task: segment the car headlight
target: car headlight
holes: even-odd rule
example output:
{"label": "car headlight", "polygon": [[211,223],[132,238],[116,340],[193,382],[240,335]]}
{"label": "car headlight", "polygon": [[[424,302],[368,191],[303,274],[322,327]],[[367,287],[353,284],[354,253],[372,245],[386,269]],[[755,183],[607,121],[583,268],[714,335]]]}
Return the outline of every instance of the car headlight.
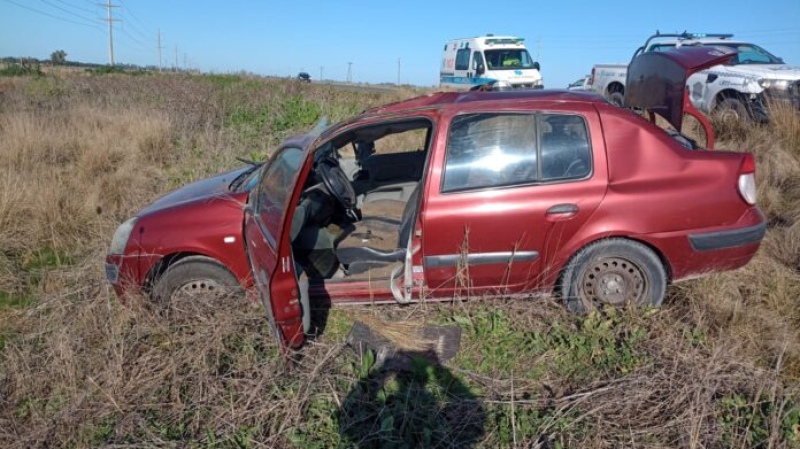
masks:
{"label": "car headlight", "polygon": [[110,254],[123,254],[126,245],[133,230],[138,217],[132,217],[120,225],[116,230],[113,236],[109,251]]}
{"label": "car headlight", "polygon": [[790,82],[789,80],[762,79],[761,78],[758,82],[761,87],[765,89],[780,89],[784,90],[789,88]]}

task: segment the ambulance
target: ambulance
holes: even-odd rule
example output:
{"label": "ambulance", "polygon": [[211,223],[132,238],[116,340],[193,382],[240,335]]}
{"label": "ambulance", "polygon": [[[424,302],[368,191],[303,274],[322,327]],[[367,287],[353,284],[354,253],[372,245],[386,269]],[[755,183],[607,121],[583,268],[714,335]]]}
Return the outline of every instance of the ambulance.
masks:
{"label": "ambulance", "polygon": [[540,89],[544,87],[539,63],[533,60],[525,47],[523,38],[508,36],[496,36],[488,34],[480,37],[449,40],[444,46],[440,74],[440,86],[461,89],[470,89],[485,85],[491,85],[496,90],[519,89]]}

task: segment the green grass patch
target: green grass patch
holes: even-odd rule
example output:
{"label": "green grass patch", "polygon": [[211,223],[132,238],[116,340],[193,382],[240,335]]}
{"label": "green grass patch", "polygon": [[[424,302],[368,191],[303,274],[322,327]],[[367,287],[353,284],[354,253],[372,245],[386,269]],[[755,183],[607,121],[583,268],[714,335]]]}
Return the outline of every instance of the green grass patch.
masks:
{"label": "green grass patch", "polygon": [[239,83],[242,81],[242,77],[238,75],[232,74],[208,74],[202,76],[202,78],[220,89],[224,89]]}
{"label": "green grass patch", "polygon": [[43,270],[73,265],[75,261],[74,256],[65,251],[55,249],[49,247],[45,247],[34,251],[30,252],[22,256],[21,266],[22,270],[30,272]]}
{"label": "green grass patch", "polygon": [[[769,435],[779,434],[794,447],[800,447],[800,403],[777,404],[768,397],[763,396],[755,400],[744,394],[733,393],[720,399],[721,411],[718,422],[723,434],[723,441],[727,442],[731,447],[768,447]],[[781,427],[778,429],[770,429],[776,424]],[[777,423],[774,418],[778,417]]]}
{"label": "green grass patch", "polygon": [[[34,296],[27,294],[11,293],[3,291],[0,291],[0,310],[14,308],[19,309],[28,307],[35,302]],[[0,348],[2,348],[3,337],[1,332],[0,335]]]}
{"label": "green grass patch", "polygon": [[2,69],[0,69],[0,76],[6,77],[29,76],[44,76],[44,74],[41,70],[38,65],[34,66],[22,65],[12,65]]}
{"label": "green grass patch", "polygon": [[646,355],[638,348],[648,335],[648,329],[636,319],[628,319],[628,315],[614,309],[593,312],[585,317],[575,317],[569,321],[552,323],[541,329],[530,329],[521,327],[512,321],[503,309],[487,308],[475,311],[468,315],[455,314],[446,320],[459,324],[465,332],[462,347],[471,348],[459,354],[458,361],[465,369],[492,375],[515,373],[531,379],[537,379],[549,372],[554,375],[580,381],[628,373],[644,362]]}

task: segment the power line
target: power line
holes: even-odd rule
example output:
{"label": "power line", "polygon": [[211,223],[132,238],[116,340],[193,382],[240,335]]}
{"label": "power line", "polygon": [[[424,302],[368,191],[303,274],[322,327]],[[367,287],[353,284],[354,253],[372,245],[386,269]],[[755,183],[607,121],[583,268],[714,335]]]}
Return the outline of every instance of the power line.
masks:
{"label": "power line", "polygon": [[88,12],[94,14],[98,11],[92,10],[66,2],[65,0],[55,0],[62,4],[66,5],[70,7],[84,12]]}
{"label": "power line", "polygon": [[120,23],[122,23],[123,28],[127,26],[128,28],[137,34],[140,38],[145,40],[149,40],[147,34],[143,32],[133,25],[133,23],[129,21],[124,21],[124,20]]}
{"label": "power line", "polygon": [[146,49],[146,45],[127,32],[124,28],[120,28],[120,29],[124,35],[132,41],[137,44],[144,49],[145,47]]}
{"label": "power line", "polygon": [[126,3],[121,0],[120,1],[121,6],[122,5],[123,9],[127,11],[131,16],[136,21],[145,28],[151,28],[147,24],[143,23],[125,4]]}
{"label": "power line", "polygon": [[50,2],[47,0],[40,0],[41,2],[46,4],[59,10],[66,13],[91,23],[93,20],[92,18],[88,18],[86,17],[66,9],[62,7]]}
{"label": "power line", "polygon": [[57,16],[40,10],[23,5],[12,0],[1,0],[6,2],[27,10],[46,16],[65,22],[67,22],[78,25],[90,27],[97,29],[100,27],[96,24],[90,24],[79,22],[66,18]]}
{"label": "power line", "polygon": [[129,21],[132,27],[132,28],[136,28],[133,22],[134,21],[139,23],[143,27],[145,32],[140,33],[143,37],[149,34],[145,31],[151,30],[154,28],[145,23],[136,16],[130,8],[128,8],[126,4],[121,0],[119,1],[122,6],[122,10],[131,17],[133,21]]}
{"label": "power line", "polygon": [[[124,14],[130,15],[129,20],[123,22],[123,24],[127,24],[130,28],[133,31],[143,39],[149,40],[148,35],[151,33],[143,31],[135,25],[132,19],[133,17],[132,13],[123,6],[120,11]],[[146,30],[150,28],[145,26]]]}

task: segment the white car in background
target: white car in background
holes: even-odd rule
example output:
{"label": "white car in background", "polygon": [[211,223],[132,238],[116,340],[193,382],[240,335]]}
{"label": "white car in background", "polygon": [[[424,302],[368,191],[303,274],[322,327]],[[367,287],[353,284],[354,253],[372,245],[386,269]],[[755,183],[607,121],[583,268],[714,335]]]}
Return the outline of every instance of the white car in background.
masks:
{"label": "white car in background", "polygon": [[581,78],[573,82],[568,85],[567,90],[591,90],[591,75],[586,75]]}
{"label": "white car in background", "polygon": [[[728,64],[715,66],[692,75],[687,81],[687,86],[693,106],[706,113],[716,113],[733,118],[760,121],[767,120],[767,104],[771,102],[785,103],[800,111],[800,67],[791,66],[758,45],[734,39],[732,34],[704,34],[682,33],[678,34],[654,34],[635,52],[634,57],[644,52],[657,52],[683,46],[718,46],[736,50],[739,54]],[[613,103],[623,106],[628,65],[617,65],[599,64],[593,69],[592,90],[603,95]]]}

